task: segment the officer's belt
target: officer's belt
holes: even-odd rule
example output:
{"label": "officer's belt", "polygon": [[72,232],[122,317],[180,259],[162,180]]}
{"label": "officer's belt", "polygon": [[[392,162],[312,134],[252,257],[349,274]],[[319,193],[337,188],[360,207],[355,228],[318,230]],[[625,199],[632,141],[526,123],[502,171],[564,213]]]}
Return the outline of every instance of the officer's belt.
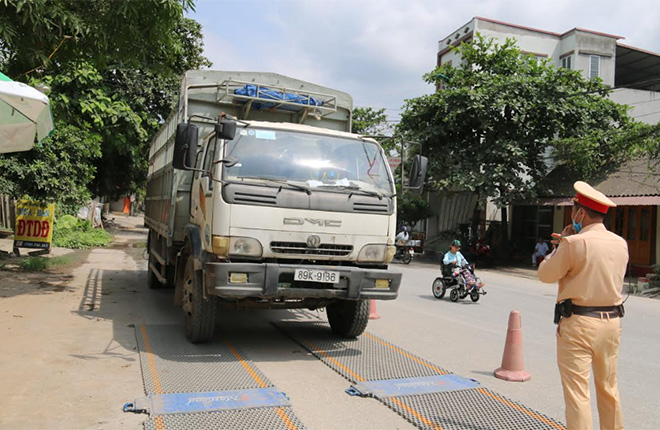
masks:
{"label": "officer's belt", "polygon": [[600,318],[623,317],[624,314],[623,305],[609,306],[581,306],[573,304],[572,309],[573,314],[592,317]]}

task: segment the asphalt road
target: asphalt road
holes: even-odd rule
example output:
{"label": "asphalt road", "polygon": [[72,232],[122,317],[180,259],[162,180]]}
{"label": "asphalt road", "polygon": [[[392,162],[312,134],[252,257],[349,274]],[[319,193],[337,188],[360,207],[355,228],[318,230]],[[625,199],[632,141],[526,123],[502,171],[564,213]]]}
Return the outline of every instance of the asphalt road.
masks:
{"label": "asphalt road", "polygon": [[[404,272],[404,283],[398,301],[379,303],[378,310],[383,319],[371,322],[368,330],[449,370],[461,375],[479,380],[483,385],[542,413],[564,422],[563,399],[559,375],[556,364],[555,326],[552,322],[556,284],[544,284],[531,276],[513,276],[500,271],[476,270],[486,284],[488,294],[475,303],[467,299],[454,303],[447,298],[438,301],[432,296],[431,285],[439,271],[432,265],[413,264],[409,266],[395,265],[396,269]],[[660,342],[656,326],[660,316],[660,300],[630,296],[626,303],[626,315],[622,322],[623,329],[619,357],[619,386],[626,428],[638,430],[656,430],[660,421],[657,390],[660,379]],[[492,372],[501,365],[509,314],[513,309],[521,313],[525,368],[532,376],[531,380],[523,383],[502,381],[492,376]],[[592,409],[596,421],[595,391],[592,384]]]}
{"label": "asphalt road", "polygon": [[[148,324],[182,325],[181,310],[172,305],[172,290],[149,290],[146,285],[146,264],[139,243],[146,241],[146,233],[136,221],[114,248],[90,251],[68,282],[56,283],[54,279],[37,285],[30,277],[19,283],[0,283],[0,402],[0,429],[101,429],[140,428],[146,416],[122,413],[122,403],[144,396],[133,325]],[[449,371],[478,380],[485,387],[563,422],[563,401],[555,357],[554,327],[552,319],[555,286],[542,284],[535,279],[494,271],[479,271],[489,293],[476,304],[465,298],[457,303],[433,298],[430,285],[439,272],[436,266],[414,262],[408,266],[393,263],[392,268],[405,274],[400,296],[396,301],[377,303],[381,320],[372,320],[366,330]],[[343,392],[351,384],[272,326],[271,321],[317,318],[325,322],[325,313],[305,311],[223,310],[218,317],[218,334],[242,350],[279,390],[289,395],[295,415],[310,429],[413,429],[412,425],[374,399],[351,397]],[[619,376],[626,429],[655,430],[660,419],[655,392],[659,373],[660,342],[654,325],[660,314],[660,301],[633,297],[628,300],[620,355]],[[525,383],[504,382],[491,375],[501,362],[510,310],[521,312],[525,366],[533,378]],[[184,336],[175,326],[173,336]]]}

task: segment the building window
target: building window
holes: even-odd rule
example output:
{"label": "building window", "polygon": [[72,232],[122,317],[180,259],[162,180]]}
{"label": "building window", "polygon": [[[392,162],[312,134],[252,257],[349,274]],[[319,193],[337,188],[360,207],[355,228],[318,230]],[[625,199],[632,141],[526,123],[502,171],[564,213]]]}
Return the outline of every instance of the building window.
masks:
{"label": "building window", "polygon": [[600,56],[596,55],[591,55],[590,58],[590,63],[589,78],[592,79],[598,77],[599,77],[600,60]]}
{"label": "building window", "polygon": [[572,66],[572,54],[561,59],[561,67],[563,68],[570,69],[574,68]]}

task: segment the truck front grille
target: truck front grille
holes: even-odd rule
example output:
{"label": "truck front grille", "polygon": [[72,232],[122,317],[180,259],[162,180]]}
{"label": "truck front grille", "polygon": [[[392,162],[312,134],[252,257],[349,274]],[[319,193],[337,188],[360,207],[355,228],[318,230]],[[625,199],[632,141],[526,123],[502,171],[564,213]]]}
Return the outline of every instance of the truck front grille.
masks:
{"label": "truck front grille", "polygon": [[356,212],[375,213],[379,213],[386,214],[390,213],[390,204],[386,202],[384,203],[362,202],[355,202],[352,209]]}
{"label": "truck front grille", "polygon": [[296,254],[320,256],[347,256],[351,254],[353,250],[353,245],[322,244],[315,248],[309,248],[306,243],[298,242],[271,242],[270,246],[272,251],[277,254]]}

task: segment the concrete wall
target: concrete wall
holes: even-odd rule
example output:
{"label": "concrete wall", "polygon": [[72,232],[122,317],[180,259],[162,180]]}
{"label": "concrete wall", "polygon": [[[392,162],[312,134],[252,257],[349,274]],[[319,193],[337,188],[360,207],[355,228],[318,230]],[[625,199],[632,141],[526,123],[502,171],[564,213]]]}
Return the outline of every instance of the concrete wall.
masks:
{"label": "concrete wall", "polygon": [[660,92],[631,89],[616,89],[611,93],[610,98],[617,103],[629,105],[631,108],[628,115],[642,122],[649,124],[657,124],[660,120]]}
{"label": "concrete wall", "polygon": [[512,27],[486,21],[482,21],[478,20],[476,24],[476,31],[487,38],[491,37],[496,39],[499,43],[503,43],[507,38],[511,38],[515,39],[518,47],[525,52],[543,55],[554,59],[555,64],[561,53],[561,39],[557,36],[551,34],[543,33]]}
{"label": "concrete wall", "polygon": [[589,78],[591,57],[595,55],[600,57],[599,77],[603,80],[603,83],[611,87],[614,86],[616,49],[616,39],[584,32],[576,31],[575,36],[576,45],[575,46],[577,52],[576,59],[576,69],[582,70],[584,78]]}
{"label": "concrete wall", "polygon": [[[562,35],[505,25],[488,21],[474,19],[438,42],[438,52],[442,51],[448,47],[454,45],[478,32],[486,38],[494,38],[500,45],[508,38],[514,38],[518,46],[522,51],[542,56],[548,57],[556,67],[561,67],[561,58],[568,55],[572,55],[572,69],[581,70],[585,77],[589,78],[591,56],[598,55],[600,59],[599,76],[606,85],[614,86],[616,43],[615,38],[578,30],[573,30]],[[450,62],[455,65],[460,61],[459,57],[451,52],[446,52],[440,60],[441,65]]]}

